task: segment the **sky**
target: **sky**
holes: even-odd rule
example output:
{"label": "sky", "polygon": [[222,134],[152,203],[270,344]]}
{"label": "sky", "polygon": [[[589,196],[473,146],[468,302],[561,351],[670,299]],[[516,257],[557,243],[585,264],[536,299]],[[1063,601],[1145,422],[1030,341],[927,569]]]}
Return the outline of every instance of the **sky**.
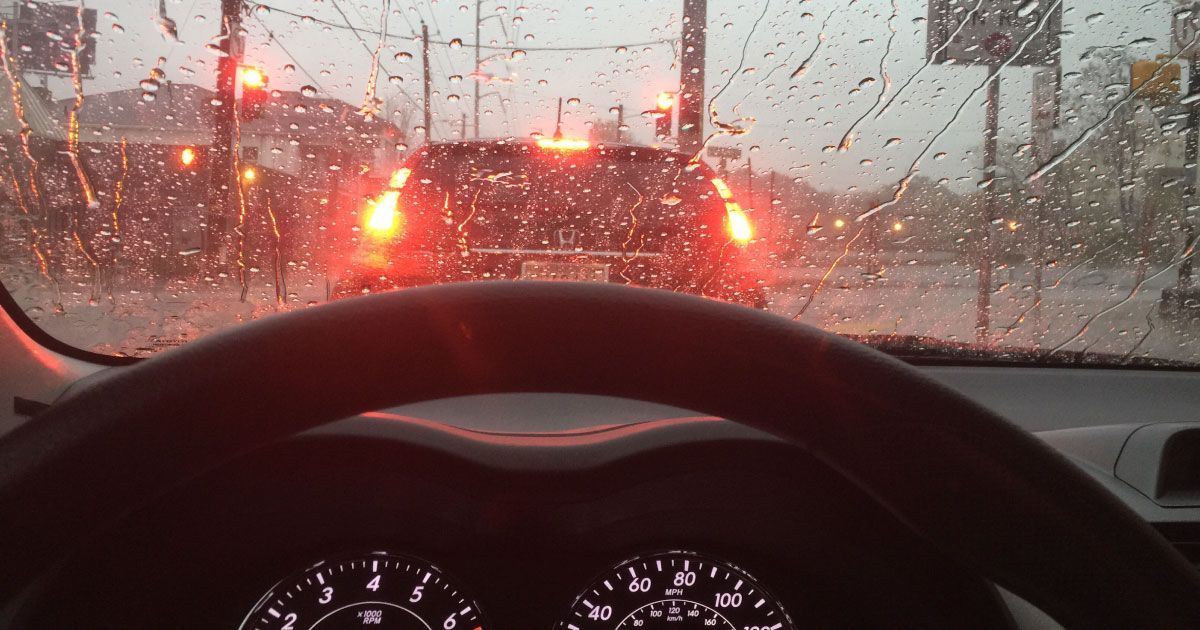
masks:
{"label": "sky", "polygon": [[[825,190],[890,189],[914,168],[931,178],[948,178],[958,187],[980,179],[985,67],[925,65],[927,6],[924,0],[709,0],[707,97],[720,93],[713,106],[719,119],[750,130],[741,136],[716,138],[714,144],[740,147],[759,173],[769,168]],[[481,71],[489,77],[480,102],[483,137],[553,132],[556,99],[566,100],[563,126],[567,135],[586,135],[588,121],[615,118],[610,108],[623,103],[632,136],[651,143],[653,122],[639,113],[651,107],[656,93],[678,89],[676,58],[683,0],[484,0],[482,42],[521,50],[485,51]],[[265,67],[274,88],[297,90],[310,85],[321,95],[361,104],[367,92],[383,18],[390,36],[380,48],[377,91],[388,112],[410,112],[412,124],[420,124],[421,46],[414,36],[423,19],[430,27],[433,44],[435,139],[457,138],[463,114],[471,115],[475,0],[268,0],[247,17],[247,61]],[[84,82],[85,94],[136,87],[159,61],[169,80],[212,86],[216,57],[208,48],[219,28],[219,0],[166,0],[166,12],[178,25],[178,42],[163,36],[158,20],[158,0],[92,0],[84,4],[99,11],[95,77]],[[1171,0],[1064,0],[1062,58],[1068,78],[1090,47],[1115,45],[1147,58],[1170,51]],[[1001,138],[1019,140],[1029,136],[1031,70],[1009,67],[1001,73]],[[1055,0],[949,0],[968,11],[978,2],[1051,5]],[[70,82],[55,79],[50,85],[58,98],[71,95]],[[846,152],[834,149],[853,125],[856,140]],[[903,87],[903,92],[881,117],[879,106]],[[538,50],[538,48],[592,47],[596,50]],[[808,70],[793,78],[792,74],[807,59]]]}

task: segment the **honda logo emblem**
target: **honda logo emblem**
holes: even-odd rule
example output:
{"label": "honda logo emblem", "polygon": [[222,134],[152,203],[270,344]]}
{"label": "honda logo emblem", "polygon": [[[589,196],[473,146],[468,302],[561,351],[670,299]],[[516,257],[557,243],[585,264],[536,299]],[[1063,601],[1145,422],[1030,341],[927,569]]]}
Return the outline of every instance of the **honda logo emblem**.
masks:
{"label": "honda logo emblem", "polygon": [[556,242],[559,249],[575,249],[578,235],[578,231],[574,229],[558,229],[555,233]]}

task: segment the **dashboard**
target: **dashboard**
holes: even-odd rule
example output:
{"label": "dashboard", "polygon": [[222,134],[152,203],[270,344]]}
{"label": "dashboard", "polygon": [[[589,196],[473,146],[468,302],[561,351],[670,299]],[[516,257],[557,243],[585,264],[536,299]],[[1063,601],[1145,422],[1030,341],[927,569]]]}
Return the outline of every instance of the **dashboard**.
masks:
{"label": "dashboard", "polygon": [[[588,630],[604,628],[772,630],[879,627],[1053,628],[1053,621],[916,535],[858,487],[811,455],[755,430],[672,407],[592,396],[511,394],[437,401],[354,416],[244,454],[128,515],[117,528],[97,532],[33,594],[21,623],[30,627],[333,628]],[[1163,505],[1113,472],[1123,448],[1142,427],[1188,427],[1194,375],[1138,373],[1105,383],[1104,371],[926,368],[929,373],[1041,435],[1187,549],[1200,509],[1184,488]],[[1148,404],[1153,396],[1175,403]],[[1127,422],[1140,409],[1140,424]]]}
{"label": "dashboard", "polygon": [[[835,628],[893,626],[898,618],[913,626],[1011,628],[1010,616],[995,587],[918,537],[834,470],[769,436],[724,421],[629,401],[602,403],[569,398],[550,407],[578,405],[621,422],[596,426],[594,417],[541,432],[501,432],[456,426],[414,416],[431,409],[388,410],[347,419],[246,454],[156,501],[95,538],[41,590],[24,623],[32,627],[152,627],[199,628],[312,628],[377,627],[454,629],[731,628]],[[465,403],[496,412],[504,397],[485,397]]]}

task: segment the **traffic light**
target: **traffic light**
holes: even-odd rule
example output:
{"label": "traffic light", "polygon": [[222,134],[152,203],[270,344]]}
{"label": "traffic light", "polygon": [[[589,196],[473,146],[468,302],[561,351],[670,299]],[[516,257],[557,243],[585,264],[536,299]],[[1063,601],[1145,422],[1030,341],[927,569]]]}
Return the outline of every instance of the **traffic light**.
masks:
{"label": "traffic light", "polygon": [[194,148],[189,146],[190,147],[183,147],[178,154],[178,158],[180,165],[186,169],[192,168],[197,163],[198,155]]}
{"label": "traffic light", "polygon": [[656,137],[663,138],[672,136],[673,120],[673,110],[675,102],[675,97],[674,93],[664,92],[658,95],[655,102],[656,108],[655,124],[656,132],[655,130]]}
{"label": "traffic light", "polygon": [[268,97],[267,87],[268,83],[268,78],[262,70],[254,67],[245,67],[241,69],[242,95],[240,112],[243,120],[251,120],[259,117]]}

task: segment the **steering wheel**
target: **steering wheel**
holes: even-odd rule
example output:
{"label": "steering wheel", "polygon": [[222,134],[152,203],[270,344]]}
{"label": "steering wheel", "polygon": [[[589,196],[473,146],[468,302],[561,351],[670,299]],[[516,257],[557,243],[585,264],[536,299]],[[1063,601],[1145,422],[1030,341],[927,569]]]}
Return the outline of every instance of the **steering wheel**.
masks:
{"label": "steering wheel", "polygon": [[909,365],[854,342],[762,312],[670,292],[597,284],[489,282],[428,287],[355,299],[264,319],[212,336],[127,368],[72,391],[41,415],[0,440],[0,598],[12,610],[26,589],[71,554],[74,543],[176,486],[246,451],[304,430],[367,410],[446,397],[499,392],[557,392],[608,395],[680,406],[758,428],[807,450],[857,484],[913,529],[964,563],[1074,628],[1200,628],[1200,576],[1147,524],[1055,451],[995,414],[923,375]]}

